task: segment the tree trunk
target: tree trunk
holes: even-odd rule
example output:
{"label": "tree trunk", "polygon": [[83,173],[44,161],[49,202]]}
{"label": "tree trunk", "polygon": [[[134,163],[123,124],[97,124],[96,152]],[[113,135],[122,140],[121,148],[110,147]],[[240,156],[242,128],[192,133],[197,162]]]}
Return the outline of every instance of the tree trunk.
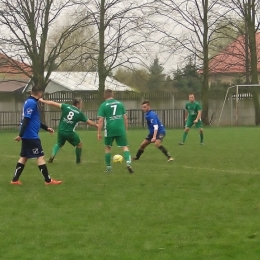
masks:
{"label": "tree trunk", "polygon": [[208,95],[209,87],[209,66],[208,51],[209,53],[208,46],[208,0],[205,0],[203,6],[204,10],[203,27],[204,31],[203,36],[203,84],[201,92],[202,108],[202,120],[205,125],[209,125],[208,111],[209,109]]}
{"label": "tree trunk", "polygon": [[[257,54],[255,30],[255,15],[256,17],[255,10],[255,0],[249,0],[247,5],[248,9],[247,14],[247,20],[249,40],[249,45],[251,60],[250,58],[251,66],[251,83],[254,84],[258,84],[258,80],[257,61]],[[255,124],[258,125],[260,124],[260,111],[259,98],[258,89],[257,87],[253,87],[253,89],[252,93],[255,110]]]}
{"label": "tree trunk", "polygon": [[102,103],[104,99],[105,82],[107,75],[107,73],[104,62],[105,50],[105,0],[101,0],[100,11],[100,17],[99,36],[99,50],[98,65],[99,85],[99,99],[100,103]]}

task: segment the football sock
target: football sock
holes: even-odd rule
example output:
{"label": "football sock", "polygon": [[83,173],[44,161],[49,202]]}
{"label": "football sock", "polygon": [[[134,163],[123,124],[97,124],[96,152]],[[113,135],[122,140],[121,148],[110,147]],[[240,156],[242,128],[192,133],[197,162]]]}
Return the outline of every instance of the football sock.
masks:
{"label": "football sock", "polygon": [[124,158],[126,162],[127,165],[130,165],[131,163],[131,156],[129,151],[124,151]]}
{"label": "football sock", "polygon": [[55,144],[54,148],[53,146],[52,155],[53,157],[56,156],[56,155],[59,151],[60,150],[60,146],[57,144]]}
{"label": "football sock", "polygon": [[80,148],[76,147],[75,151],[76,155],[76,163],[80,163],[81,161],[82,148]]}
{"label": "football sock", "polygon": [[25,166],[24,164],[18,162],[16,166],[16,167],[13,179],[11,180],[14,182],[18,181],[21,174]]}
{"label": "football sock", "polygon": [[184,143],[188,134],[189,133],[185,131],[183,134],[183,138],[182,142]]}
{"label": "football sock", "polygon": [[167,150],[164,146],[162,146],[162,145],[157,148],[160,149],[164,155],[168,157],[169,159],[171,157]]}
{"label": "football sock", "polygon": [[134,158],[139,159],[142,154],[144,151],[144,150],[139,149],[136,154],[136,157]]}
{"label": "football sock", "polygon": [[111,166],[111,153],[105,153],[105,160],[106,166]]}
{"label": "football sock", "polygon": [[48,173],[48,170],[46,164],[42,164],[44,165],[38,165],[38,167],[40,170],[43,176],[44,176],[45,182],[51,182],[51,179]]}
{"label": "football sock", "polygon": [[200,132],[200,143],[203,143],[203,139],[204,137],[203,132]]}

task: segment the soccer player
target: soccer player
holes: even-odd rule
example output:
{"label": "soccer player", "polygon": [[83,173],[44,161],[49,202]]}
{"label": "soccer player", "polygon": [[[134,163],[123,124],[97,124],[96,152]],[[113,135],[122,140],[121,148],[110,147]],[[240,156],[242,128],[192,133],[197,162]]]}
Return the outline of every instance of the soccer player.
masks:
{"label": "soccer player", "polygon": [[151,110],[150,101],[146,100],[142,102],[142,109],[145,114],[147,122],[149,133],[148,135],[142,143],[133,160],[139,160],[140,157],[144,151],[144,150],[150,143],[154,143],[157,148],[167,157],[168,161],[173,161],[173,159],[167,150],[163,145],[162,147],[162,142],[166,134],[166,131],[158,116],[155,112]]}
{"label": "soccer player", "polygon": [[82,143],[78,135],[75,131],[76,125],[77,127],[78,122],[85,122],[89,125],[93,126],[97,128],[97,124],[85,116],[82,111],[80,111],[82,104],[82,100],[79,98],[75,98],[72,103],[72,105],[62,103],[59,103],[47,100],[40,99],[39,101],[46,104],[56,107],[60,108],[62,112],[59,125],[58,127],[58,131],[57,144],[54,145],[51,156],[47,162],[52,163],[55,157],[62,147],[67,141],[75,147],[76,159],[76,163],[80,163],[81,161],[82,147]]}
{"label": "soccer player", "polygon": [[195,97],[193,93],[192,93],[190,94],[189,95],[189,101],[186,105],[185,108],[185,130],[184,130],[182,142],[179,143],[179,145],[184,145],[185,142],[189,131],[191,127],[195,124],[196,128],[199,129],[200,140],[200,144],[203,145],[203,138],[204,138],[202,125],[201,116],[202,109],[200,103],[195,100]]}
{"label": "soccer player", "polygon": [[43,92],[36,89],[36,87],[33,87],[30,97],[25,101],[23,108],[23,115],[21,127],[19,135],[14,139],[18,142],[22,140],[22,143],[20,156],[21,156],[17,163],[13,179],[12,178],[11,184],[16,185],[20,185],[22,184],[19,178],[22,173],[26,163],[28,159],[32,158],[36,158],[37,160],[38,167],[42,174],[45,180],[45,185],[54,185],[61,184],[63,181],[57,181],[53,179],[49,176],[48,170],[44,158],[44,153],[42,148],[40,139],[38,133],[41,128],[53,134],[54,130],[43,124],[40,120],[40,113],[38,105],[38,99],[42,97]]}
{"label": "soccer player", "polygon": [[105,154],[106,172],[111,172],[111,148],[115,139],[117,145],[123,149],[124,153],[124,158],[126,162],[129,173],[135,173],[131,166],[131,158],[129,150],[126,136],[126,132],[128,127],[128,122],[126,112],[123,104],[119,101],[114,98],[113,91],[107,88],[104,93],[105,102],[100,105],[98,112],[99,121],[98,122],[98,139],[100,140],[102,139],[101,130],[104,124],[104,134]]}

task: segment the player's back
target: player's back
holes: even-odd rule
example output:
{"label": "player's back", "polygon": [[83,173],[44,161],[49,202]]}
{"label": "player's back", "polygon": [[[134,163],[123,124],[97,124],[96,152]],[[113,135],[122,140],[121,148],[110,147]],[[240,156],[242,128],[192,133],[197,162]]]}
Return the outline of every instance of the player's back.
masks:
{"label": "player's back", "polygon": [[68,104],[62,104],[61,107],[62,114],[61,115],[59,126],[59,131],[65,131],[67,132],[74,131],[78,123],[82,121],[83,122],[87,121],[87,119],[85,115],[76,107],[72,105]]}
{"label": "player's back", "polygon": [[104,102],[101,105],[99,109],[98,116],[104,118],[104,122],[105,136],[121,136],[126,134],[124,116],[126,113],[124,106],[121,102],[115,99],[109,99]]}

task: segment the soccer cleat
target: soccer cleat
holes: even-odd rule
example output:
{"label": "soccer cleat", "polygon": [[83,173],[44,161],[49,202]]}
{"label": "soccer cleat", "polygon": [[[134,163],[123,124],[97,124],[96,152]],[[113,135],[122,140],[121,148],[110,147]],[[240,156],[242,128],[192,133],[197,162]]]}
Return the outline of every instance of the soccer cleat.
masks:
{"label": "soccer cleat", "polygon": [[169,162],[174,160],[174,158],[173,157],[169,157],[167,161]]}
{"label": "soccer cleat", "polygon": [[50,163],[52,163],[54,159],[54,156],[51,156],[48,161]]}
{"label": "soccer cleat", "polygon": [[179,145],[184,145],[184,143],[183,142],[179,142]]}
{"label": "soccer cleat", "polygon": [[14,185],[22,185],[22,182],[18,180],[16,181],[11,181],[11,184]]}
{"label": "soccer cleat", "polygon": [[104,171],[107,173],[111,172],[111,166],[107,166],[106,170]]}
{"label": "soccer cleat", "polygon": [[45,182],[45,185],[58,185],[62,183],[62,181],[58,181],[53,179],[52,178],[50,182]]}
{"label": "soccer cleat", "polygon": [[204,143],[200,143],[200,145],[206,145]]}
{"label": "soccer cleat", "polygon": [[138,160],[140,159],[136,157],[133,157],[132,159],[133,161]]}
{"label": "soccer cleat", "polygon": [[128,170],[130,174],[134,173],[134,172],[133,168],[129,165],[127,166],[127,170]]}

